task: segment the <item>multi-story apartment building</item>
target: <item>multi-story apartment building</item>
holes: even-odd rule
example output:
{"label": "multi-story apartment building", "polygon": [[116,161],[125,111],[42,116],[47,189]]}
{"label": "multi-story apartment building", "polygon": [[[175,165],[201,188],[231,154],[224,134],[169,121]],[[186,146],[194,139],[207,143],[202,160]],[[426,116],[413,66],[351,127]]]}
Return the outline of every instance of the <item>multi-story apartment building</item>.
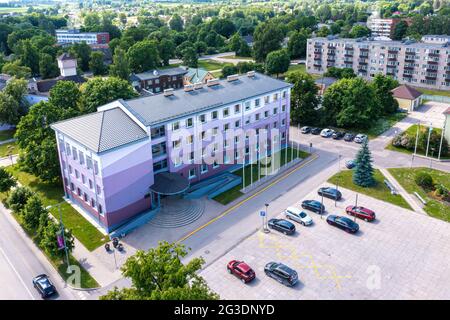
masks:
{"label": "multi-story apartment building", "polygon": [[77,29],[68,29],[70,30],[63,29],[59,29],[54,33],[56,33],[57,43],[62,45],[67,44],[86,42],[87,44],[91,45],[108,44],[110,40],[109,32],[81,32]]}
{"label": "multi-story apartment building", "polygon": [[[183,192],[192,184],[231,170],[249,161],[255,152],[258,159],[264,149],[267,154],[288,145],[291,84],[260,74],[252,72],[242,76],[231,76],[224,80],[212,79],[205,85],[198,84],[185,86],[184,90],[165,90],[164,94],[147,96],[125,101],[119,100],[100,107],[97,112],[56,123],[52,125],[56,135],[62,177],[66,196],[76,203],[108,233],[142,213],[158,206],[160,194],[168,195]],[[270,137],[260,145],[260,137],[267,132]],[[251,139],[249,132],[255,133],[258,139]]]}
{"label": "multi-story apartment building", "polygon": [[307,49],[307,72],[315,74],[323,74],[329,67],[352,68],[356,74],[370,80],[378,73],[391,76],[400,82],[416,86],[435,89],[448,90],[450,86],[450,47],[448,42],[435,43],[407,41],[386,41],[366,39],[343,39],[336,37],[329,37],[325,38],[313,38],[308,40]]}
{"label": "multi-story apartment building", "polygon": [[370,19],[370,17],[367,22],[367,26],[371,31],[371,35],[375,37],[384,37],[391,38],[393,32],[396,24],[401,21],[401,19],[395,18],[384,19],[378,18],[374,18]]}
{"label": "multi-story apartment building", "polygon": [[134,88],[139,91],[145,90],[152,93],[162,93],[166,89],[172,88],[174,89],[178,89],[183,87],[184,80],[183,77],[188,71],[183,68],[178,67],[176,68],[171,68],[167,69],[155,70],[145,72],[131,75],[130,79]]}

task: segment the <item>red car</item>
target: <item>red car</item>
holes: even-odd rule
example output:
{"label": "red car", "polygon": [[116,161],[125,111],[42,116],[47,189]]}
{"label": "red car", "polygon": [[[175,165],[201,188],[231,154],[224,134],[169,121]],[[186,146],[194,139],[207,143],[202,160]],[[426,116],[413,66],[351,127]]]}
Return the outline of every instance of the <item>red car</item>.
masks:
{"label": "red car", "polygon": [[231,260],[227,265],[227,269],[230,274],[233,274],[239,278],[243,283],[247,283],[251,281],[255,278],[256,275],[252,268],[248,265],[245,262],[236,260]]}
{"label": "red car", "polygon": [[364,220],[367,221],[372,221],[376,218],[375,214],[376,213],[371,210],[364,207],[358,206],[348,206],[346,209],[347,214],[351,215]]}

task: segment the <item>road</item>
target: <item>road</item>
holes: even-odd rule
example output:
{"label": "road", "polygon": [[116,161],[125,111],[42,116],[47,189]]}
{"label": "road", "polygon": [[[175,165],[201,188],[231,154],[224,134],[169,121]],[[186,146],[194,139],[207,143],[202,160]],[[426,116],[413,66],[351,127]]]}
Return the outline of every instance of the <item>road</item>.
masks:
{"label": "road", "polygon": [[74,293],[64,283],[56,271],[41,252],[37,249],[29,238],[24,233],[20,228],[15,220],[6,212],[4,207],[0,204],[0,285],[0,300],[41,300],[40,296],[34,288],[32,284],[32,278],[37,275],[45,273],[51,278],[57,288],[59,295],[53,298],[56,299],[70,300],[75,299]]}
{"label": "road", "polygon": [[[221,53],[209,55],[205,55],[201,56],[198,60],[214,60],[219,62],[236,64],[240,62],[244,62],[253,61],[252,59],[242,59],[238,58],[236,59],[232,59],[222,58],[224,57],[231,56],[235,55],[235,52],[223,52],[225,53]],[[168,64],[179,64],[183,62],[181,59],[170,59]]]}

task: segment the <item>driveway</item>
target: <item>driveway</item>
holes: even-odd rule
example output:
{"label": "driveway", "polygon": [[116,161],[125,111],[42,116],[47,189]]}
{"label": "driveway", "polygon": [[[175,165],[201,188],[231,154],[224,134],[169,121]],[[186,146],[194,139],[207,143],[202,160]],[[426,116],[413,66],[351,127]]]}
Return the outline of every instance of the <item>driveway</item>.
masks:
{"label": "driveway", "polygon": [[[354,236],[327,224],[325,218],[321,219],[317,214],[310,213],[315,223],[309,227],[296,226],[298,232],[293,236],[286,236],[275,231],[265,234],[259,231],[255,232],[224,255],[207,266],[201,273],[213,290],[220,294],[222,299],[353,299],[449,299],[450,267],[448,260],[450,252],[450,224],[359,194],[358,204],[371,208],[377,213],[377,221],[370,223],[357,219],[361,230]],[[288,288],[266,276],[263,271],[264,265],[270,261],[282,262],[298,271],[300,281],[294,288]],[[253,283],[245,285],[233,276],[226,273],[226,263],[233,259],[242,259],[251,265],[257,273],[257,278]],[[345,206],[354,203],[355,193],[341,188],[344,200],[335,207],[333,200],[323,199],[328,213],[343,215]],[[304,198],[319,199],[314,190]],[[285,202],[285,206],[298,206],[299,202]]]}

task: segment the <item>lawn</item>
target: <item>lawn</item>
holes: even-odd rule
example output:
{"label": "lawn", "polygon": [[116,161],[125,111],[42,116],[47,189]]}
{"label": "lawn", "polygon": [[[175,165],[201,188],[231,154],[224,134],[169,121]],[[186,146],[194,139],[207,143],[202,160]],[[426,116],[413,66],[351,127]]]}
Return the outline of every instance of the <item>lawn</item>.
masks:
{"label": "lawn", "polygon": [[416,89],[424,94],[428,95],[432,95],[443,96],[450,97],[450,91],[448,90],[436,90],[420,88],[419,89],[418,87],[414,89]]}
{"label": "lawn", "polygon": [[228,55],[230,56],[223,56],[220,58],[225,59],[237,59],[246,60],[250,60],[254,61],[253,58],[254,57],[247,57],[232,55]]}
{"label": "lawn", "polygon": [[377,168],[374,172],[374,177],[376,181],[375,186],[367,188],[361,187],[354,184],[352,180],[353,170],[344,170],[336,174],[329,179],[328,178],[328,182],[338,186],[358,192],[380,200],[385,201],[404,208],[412,210],[408,203],[399,195],[392,195],[389,189],[384,183],[385,176],[380,172]]}
{"label": "lawn", "polygon": [[211,60],[199,60],[198,63],[198,67],[201,68],[202,68],[208,71],[219,70],[223,68],[225,66],[231,66],[234,64],[228,63],[223,63]]}
{"label": "lawn", "polygon": [[[108,238],[99,231],[68,203],[63,200],[63,187],[57,183],[52,184],[44,183],[34,176],[19,170],[17,165],[6,168],[7,170],[16,177],[21,184],[29,187],[34,191],[38,193],[43,202],[44,206],[52,206],[61,202],[61,209],[62,219],[65,226],[72,231],[73,235],[90,251],[92,251],[108,241]],[[59,219],[58,207],[52,207],[49,212],[56,218]]]}
{"label": "lawn", "polygon": [[[280,78],[284,78],[286,76],[290,73],[296,71],[300,71],[304,73],[307,73],[305,64],[299,64],[295,65],[290,65],[287,72],[284,74],[280,75]],[[315,80],[316,80],[322,77],[321,75],[317,74],[308,74]]]}
{"label": "lawn", "polygon": [[10,143],[5,143],[0,145],[0,158],[5,157],[9,155],[9,153],[10,151],[13,156],[13,154],[17,154],[19,150],[17,145],[16,142],[8,142]]}
{"label": "lawn", "polygon": [[388,170],[405,189],[408,193],[412,194],[416,192],[428,202],[423,209],[431,216],[445,221],[450,222],[450,204],[447,204],[435,198],[432,192],[423,189],[414,182],[415,176],[418,172],[425,172],[431,175],[435,184],[443,184],[446,188],[450,189],[450,173],[428,168],[393,168]]}
{"label": "lawn", "polygon": [[0,141],[3,141],[8,140],[13,138],[16,130],[14,129],[9,129],[11,130],[6,130],[0,131]]}
{"label": "lawn", "polygon": [[[393,145],[392,146],[392,141],[391,139],[390,143],[384,148],[389,150],[394,151],[400,152],[408,154],[413,154],[415,150],[411,150],[401,147],[397,147]],[[415,124],[411,126],[404,132],[408,134],[415,137],[416,136],[417,128],[417,124]],[[437,159],[439,150],[434,150],[436,151],[432,153],[431,148],[428,153],[428,157],[431,157]],[[420,148],[417,149],[417,154],[425,156],[426,150],[423,150]],[[442,129],[437,128],[433,128],[433,131],[437,132],[438,136],[440,136],[442,132]],[[441,156],[441,159],[450,159],[450,155],[445,155],[447,156]],[[428,127],[421,126],[421,130],[428,130]]]}
{"label": "lawn", "polygon": [[[224,205],[229,203],[243,195],[240,191],[244,186],[246,187],[253,183],[257,181],[264,176],[265,170],[265,166],[258,166],[256,162],[253,164],[249,164],[244,167],[244,169],[240,168],[232,172],[236,175],[244,178],[243,180],[243,184],[238,185],[231,189],[222,193],[212,199]],[[280,151],[280,166],[283,166],[286,162],[286,156],[287,158],[287,162],[291,162],[291,159],[301,158],[303,159],[309,156],[309,153],[296,149],[289,147],[286,155],[285,149]]]}

